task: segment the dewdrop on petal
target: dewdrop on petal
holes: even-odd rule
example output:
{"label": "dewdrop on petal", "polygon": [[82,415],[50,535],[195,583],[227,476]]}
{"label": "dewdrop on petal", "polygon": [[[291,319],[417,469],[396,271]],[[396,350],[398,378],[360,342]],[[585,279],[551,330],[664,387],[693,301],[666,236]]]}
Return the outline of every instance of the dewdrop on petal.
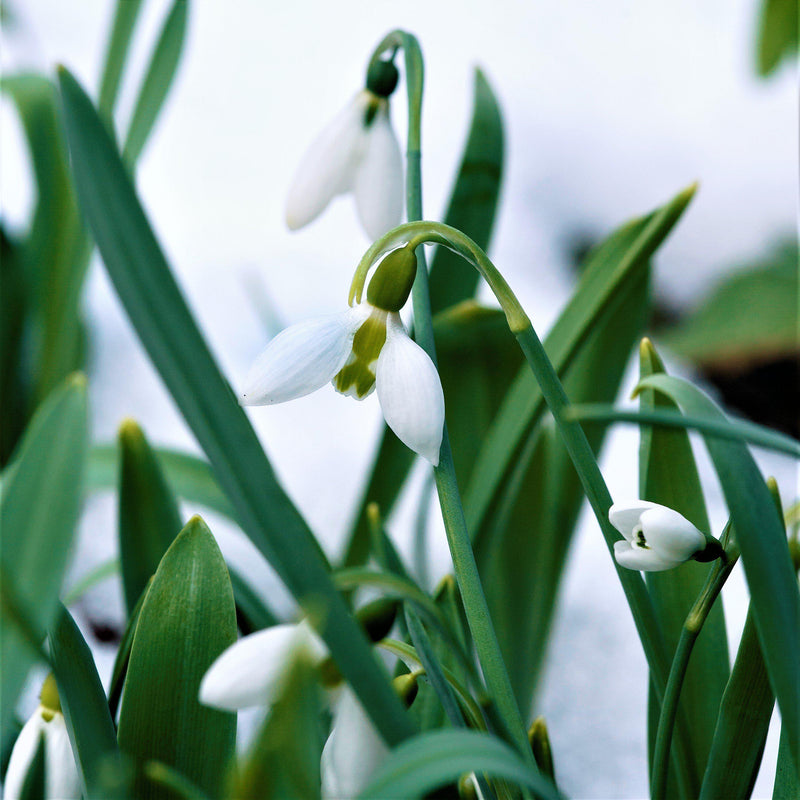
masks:
{"label": "dewdrop on petal", "polygon": [[367,300],[343,312],[291,326],[276,336],[258,358],[248,374],[240,401],[244,405],[267,405],[283,402],[309,394],[331,381],[338,392],[361,400],[376,389],[386,423],[404,444],[437,466],[444,428],[444,396],[436,367],[424,350],[409,337],[398,313],[407,300],[416,274],[416,257],[412,248],[405,246],[390,252],[379,265],[368,286]]}
{"label": "dewdrop on petal", "polygon": [[291,182],[286,205],[286,223],[291,230],[299,229],[316,219],[336,196],[352,192],[360,222],[368,237],[374,240],[401,222],[403,205],[403,168],[400,147],[390,121],[388,98],[396,87],[398,76],[396,68],[390,61],[378,61],[369,71],[366,88],[359,92],[312,144],[302,159]]}

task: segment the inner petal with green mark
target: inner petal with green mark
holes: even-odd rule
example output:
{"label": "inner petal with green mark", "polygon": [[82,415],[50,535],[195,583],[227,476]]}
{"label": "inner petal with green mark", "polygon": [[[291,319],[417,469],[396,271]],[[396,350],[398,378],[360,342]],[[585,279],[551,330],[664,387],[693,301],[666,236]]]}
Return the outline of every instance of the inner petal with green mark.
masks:
{"label": "inner petal with green mark", "polygon": [[375,386],[375,367],[382,348],[386,340],[386,328],[387,312],[379,309],[375,308],[355,334],[350,355],[345,365],[335,376],[332,382],[337,392],[362,400],[373,391]]}
{"label": "inner petal with green mark", "polygon": [[650,549],[643,532],[641,525],[637,525],[633,531],[633,537],[632,546],[637,547],[643,549]]}

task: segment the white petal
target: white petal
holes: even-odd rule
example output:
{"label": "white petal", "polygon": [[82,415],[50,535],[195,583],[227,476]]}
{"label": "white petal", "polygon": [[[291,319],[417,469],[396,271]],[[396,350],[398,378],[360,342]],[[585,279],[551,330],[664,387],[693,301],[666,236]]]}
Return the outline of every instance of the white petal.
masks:
{"label": "white petal", "polygon": [[659,508],[664,507],[652,502],[642,500],[638,500],[628,504],[616,503],[611,506],[608,513],[609,520],[614,527],[628,540],[632,540],[632,534],[633,530],[639,523],[641,515],[648,509]]}
{"label": "white petal", "polygon": [[387,424],[404,444],[430,461],[434,466],[438,465],[444,422],[444,398],[440,380],[436,368],[425,351],[407,336],[398,314],[390,314],[387,321],[387,339],[379,357],[376,372],[377,392],[384,416]]}
{"label": "white petal", "polygon": [[614,545],[614,555],[618,564],[625,568],[638,571],[661,571],[677,567],[681,562],[665,558],[652,549],[632,548],[627,541],[617,541]]}
{"label": "white petal", "polygon": [[293,230],[304,226],[314,220],[336,195],[349,191],[353,186],[356,170],[364,154],[366,145],[365,115],[370,96],[365,90],[356,95],[335,119],[323,130],[304,155],[291,183],[286,203],[286,221],[289,228]]}
{"label": "white petal", "polygon": [[51,800],[70,800],[80,798],[81,794],[80,782],[63,715],[56,712],[51,720],[46,722],[42,716],[41,705],[23,727],[13,747],[4,782],[4,800],[17,800],[21,795],[24,781],[35,754],[41,733],[45,738],[46,797]]}
{"label": "white petal", "polygon": [[245,387],[240,400],[241,405],[268,405],[288,401],[311,393],[328,383],[347,361],[355,332],[369,312],[366,307],[358,306],[344,312],[314,319],[291,326],[277,335],[255,361],[245,381]]}
{"label": "white petal", "polygon": [[705,547],[706,541],[704,536],[695,526],[679,513],[667,507],[659,506],[644,512],[641,516],[641,522],[644,536],[649,546],[663,557],[680,563],[687,560],[697,552]]}
{"label": "white petal", "polygon": [[272,702],[292,653],[296,648],[306,647],[316,661],[322,660],[328,652],[324,644],[308,625],[301,623],[300,625],[286,624],[275,626],[244,637],[224,651],[212,664],[201,681],[199,697],[201,703],[220,709],[233,711],[257,705],[268,705]]}
{"label": "white petal", "polygon": [[332,731],[323,749],[321,760],[322,794],[328,800],[357,797],[366,786],[372,774],[385,759],[389,751],[355,695],[349,687],[345,687],[338,700],[334,714]]}
{"label": "white petal", "polygon": [[354,188],[355,201],[360,221],[369,238],[373,241],[401,223],[403,206],[403,166],[400,148],[389,118],[388,105],[383,105],[367,132],[367,141],[365,153],[356,170]]}

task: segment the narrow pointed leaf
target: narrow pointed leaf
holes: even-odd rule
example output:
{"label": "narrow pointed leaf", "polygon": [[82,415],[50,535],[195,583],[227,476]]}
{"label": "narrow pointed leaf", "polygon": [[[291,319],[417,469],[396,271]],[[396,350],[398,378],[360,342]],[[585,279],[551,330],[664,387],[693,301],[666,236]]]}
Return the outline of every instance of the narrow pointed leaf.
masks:
{"label": "narrow pointed leaf", "polygon": [[[149,760],[157,760],[175,769],[211,796],[219,796],[225,769],[234,752],[236,715],[202,706],[197,698],[201,679],[214,660],[237,639],[233,596],[227,570],[216,542],[204,522],[195,516],[179,534],[165,555],[143,602],[134,636],[123,694],[119,725],[119,747],[141,766]],[[137,796],[148,798],[170,797],[169,791],[150,781],[140,772],[137,776]]]}
{"label": "narrow pointed leaf", "polygon": [[[776,696],[789,742],[794,752],[800,752],[800,640],[797,635],[800,625],[800,596],[783,526],[767,486],[747,448],[743,444],[718,439],[706,434],[704,439],[719,478],[731,516],[751,597],[751,605],[769,679]],[[686,381],[665,375],[654,375],[640,382],[640,389],[653,389],[670,397],[688,414],[699,417],[725,418],[708,397]]]}
{"label": "narrow pointed leaf", "polygon": [[[68,561],[79,513],[88,437],[85,381],[82,376],[74,376],[52,394],[34,416],[17,452],[12,468],[4,476],[0,506],[0,528],[3,537],[0,558],[4,594],[11,597],[33,627],[33,633],[42,639],[57,614],[59,593]],[[15,702],[29,669],[37,655],[13,621],[7,617],[4,603],[0,640],[2,702],[0,730],[6,730],[14,710]]]}
{"label": "narrow pointed leaf", "polygon": [[142,0],[117,0],[112,30],[108,42],[105,63],[99,94],[98,107],[103,115],[111,119],[116,101],[134,27],[142,4]]}
{"label": "narrow pointed leaf", "polygon": [[59,697],[81,777],[84,794],[88,797],[97,785],[102,767],[118,757],[116,732],[90,649],[68,611],[61,605],[56,622],[49,635],[54,671],[58,687]]}
{"label": "narrow pointed leaf", "polygon": [[132,420],[126,420],[119,429],[120,468],[119,475],[119,542],[123,586],[126,603],[129,613],[133,610],[151,577],[155,572],[164,554],[183,526],[176,501],[167,483],[156,457],[138,425]]}
{"label": "narrow pointed leaf", "polygon": [[[678,732],[689,737],[688,748],[694,761],[696,775],[702,776],[711,747],[717,713],[728,678],[729,659],[724,616],[721,603],[715,603],[695,644],[682,687],[679,712],[687,722]],[[639,498],[669,507],[680,513],[702,531],[711,533],[698,473],[688,436],[685,431],[644,427],[641,433],[639,456]],[[686,618],[707,579],[710,565],[689,561],[678,569],[646,574],[646,581],[670,656],[674,652]],[[664,374],[663,362],[647,339],[640,346],[640,375]],[[644,410],[659,408],[677,409],[672,401],[651,391],[640,393],[640,408]],[[649,726],[651,758],[660,710],[651,685],[649,703]]]}
{"label": "narrow pointed leaf", "polygon": [[[392,744],[411,734],[414,727],[391,689],[385,670],[379,665],[331,581],[323,553],[301,515],[280,486],[247,417],[218,368],[187,307],[131,185],[129,176],[88,97],[69,73],[62,69],[60,75],[68,139],[81,207],[93,231],[109,275],[146,350],[204,450],[247,535],[272,564],[300,605],[306,607],[344,676],[349,680],[384,737]],[[324,618],[315,612],[324,603]]]}

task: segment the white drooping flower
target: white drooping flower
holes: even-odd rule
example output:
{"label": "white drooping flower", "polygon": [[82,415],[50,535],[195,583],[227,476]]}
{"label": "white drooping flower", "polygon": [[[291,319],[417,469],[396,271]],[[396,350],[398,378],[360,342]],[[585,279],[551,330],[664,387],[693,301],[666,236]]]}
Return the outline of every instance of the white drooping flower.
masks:
{"label": "white drooping flower", "polygon": [[430,461],[434,466],[438,465],[444,422],[444,396],[436,367],[424,350],[408,336],[398,312],[407,299],[416,269],[416,260],[412,251],[403,248],[393,251],[379,266],[368,288],[367,300],[343,312],[291,326],[276,336],[258,358],[248,374],[240,402],[244,405],[268,405],[283,402],[309,394],[331,381],[338,392],[361,400],[376,389],[386,423],[404,444]]}
{"label": "white drooping flower", "polygon": [[321,760],[322,797],[326,800],[338,800],[357,797],[366,786],[373,773],[385,759],[389,750],[356,696],[349,687],[344,687],[337,700],[334,711],[331,731],[322,751]]}
{"label": "white drooping flower", "polygon": [[609,521],[626,539],[614,544],[614,556],[619,565],[629,569],[643,571],[662,571],[676,567],[706,548],[707,539],[695,526],[679,513],[665,506],[647,501],[640,500],[630,504],[613,504],[609,510]]}
{"label": "white drooping flower", "polygon": [[81,784],[71,746],[64,716],[61,710],[54,678],[51,674],[45,681],[40,697],[41,703],[23,727],[12,749],[5,778],[3,800],[18,800],[21,796],[26,776],[38,749],[40,738],[44,738],[45,784],[45,799],[50,800],[78,800],[81,796]]}
{"label": "white drooping flower", "polygon": [[261,705],[268,706],[272,704],[279,690],[287,667],[298,650],[305,649],[313,663],[320,664],[328,655],[327,647],[306,621],[296,624],[283,624],[274,626],[243,637],[225,650],[210,666],[200,684],[199,699],[202,704],[222,710],[233,711]]}
{"label": "white drooping flower", "polygon": [[312,144],[302,160],[291,183],[286,206],[286,223],[293,231],[312,222],[336,196],[352,192],[360,222],[368,236],[374,240],[401,222],[403,203],[403,172],[400,148],[390,120],[388,97],[382,97],[367,88],[359,92]]}

